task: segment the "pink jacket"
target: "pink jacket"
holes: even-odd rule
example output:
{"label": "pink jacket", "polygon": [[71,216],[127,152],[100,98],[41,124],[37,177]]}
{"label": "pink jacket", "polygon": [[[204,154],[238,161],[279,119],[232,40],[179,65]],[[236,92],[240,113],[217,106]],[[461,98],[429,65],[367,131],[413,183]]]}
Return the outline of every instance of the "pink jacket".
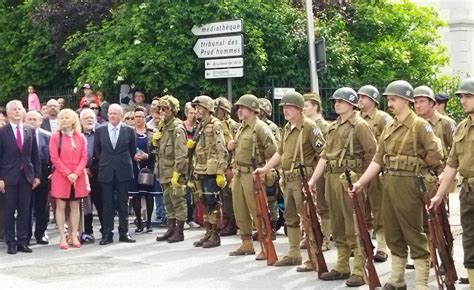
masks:
{"label": "pink jacket", "polygon": [[61,152],[59,157],[58,154],[58,150],[59,132],[54,132],[51,137],[49,148],[51,161],[54,167],[55,168],[51,178],[51,196],[57,198],[62,198],[66,199],[70,197],[70,192],[71,184],[67,177],[71,173],[75,173],[78,177],[74,186],[76,198],[86,197],[88,194],[87,186],[88,180],[84,170],[87,164],[88,159],[87,152],[87,145],[84,137],[82,134],[74,133],[73,138],[77,148],[73,151],[71,147],[71,141],[69,137],[63,134],[62,137]]}

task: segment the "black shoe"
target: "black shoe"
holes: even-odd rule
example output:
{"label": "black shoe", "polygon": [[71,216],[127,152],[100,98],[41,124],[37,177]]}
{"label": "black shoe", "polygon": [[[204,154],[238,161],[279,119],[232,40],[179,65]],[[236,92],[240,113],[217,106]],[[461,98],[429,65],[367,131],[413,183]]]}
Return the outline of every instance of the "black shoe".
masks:
{"label": "black shoe", "polygon": [[17,251],[20,252],[28,253],[32,253],[32,251],[28,246],[24,245],[17,245]]}
{"label": "black shoe", "polygon": [[119,242],[131,243],[135,243],[137,241],[133,239],[132,239],[130,235],[128,233],[124,235],[120,235]]}
{"label": "black shoe", "polygon": [[17,247],[15,246],[8,246],[8,247],[7,253],[9,254],[13,254],[11,255],[16,254],[17,254]]}
{"label": "black shoe", "polygon": [[48,239],[43,236],[44,237],[38,238],[36,240],[37,244],[41,245],[45,245],[49,244],[49,243]]}
{"label": "black shoe", "polygon": [[103,236],[100,242],[99,241],[99,245],[106,245],[112,243],[113,243],[113,235],[111,234],[107,235],[103,235]]}

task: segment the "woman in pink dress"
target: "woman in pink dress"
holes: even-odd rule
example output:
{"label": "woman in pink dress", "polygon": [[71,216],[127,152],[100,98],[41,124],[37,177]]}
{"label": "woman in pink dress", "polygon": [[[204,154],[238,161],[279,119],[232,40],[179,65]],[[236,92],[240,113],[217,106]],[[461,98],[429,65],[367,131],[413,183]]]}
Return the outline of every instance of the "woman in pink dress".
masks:
{"label": "woman in pink dress", "polygon": [[51,197],[56,199],[56,221],[59,229],[60,241],[59,245],[60,249],[68,249],[68,244],[64,230],[66,204],[69,203],[70,207],[70,233],[69,238],[73,247],[79,248],[81,245],[78,238],[79,218],[80,214],[79,210],[80,200],[88,195],[87,184],[88,182],[86,173],[84,174],[88,159],[87,152],[87,145],[84,137],[81,133],[81,127],[79,119],[76,113],[70,109],[62,109],[58,115],[58,131],[52,134],[49,147],[51,160],[54,167],[51,179]]}
{"label": "woman in pink dress", "polygon": [[38,96],[34,87],[30,85],[28,88],[28,111],[35,110],[39,112],[41,109],[41,105],[40,100]]}

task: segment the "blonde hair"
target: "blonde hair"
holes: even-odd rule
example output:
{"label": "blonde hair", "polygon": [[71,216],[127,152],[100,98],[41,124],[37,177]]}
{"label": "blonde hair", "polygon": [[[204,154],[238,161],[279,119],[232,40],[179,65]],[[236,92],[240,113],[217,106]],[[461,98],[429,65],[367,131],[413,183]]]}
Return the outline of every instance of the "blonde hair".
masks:
{"label": "blonde hair", "polygon": [[81,133],[81,125],[77,113],[70,109],[64,109],[60,111],[58,115],[58,122],[57,131],[60,131],[62,128],[61,118],[65,115],[70,117],[73,121],[73,123],[72,127],[75,132],[79,134]]}

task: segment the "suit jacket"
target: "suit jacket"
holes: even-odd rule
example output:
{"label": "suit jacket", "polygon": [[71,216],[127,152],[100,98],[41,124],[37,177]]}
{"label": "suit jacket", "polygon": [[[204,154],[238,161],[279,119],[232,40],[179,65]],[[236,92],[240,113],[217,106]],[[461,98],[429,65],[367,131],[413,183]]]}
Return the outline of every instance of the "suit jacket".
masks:
{"label": "suit jacket", "polygon": [[97,128],[95,132],[94,145],[94,154],[96,162],[98,162],[98,182],[112,182],[115,174],[118,182],[128,181],[134,177],[132,162],[133,158],[136,153],[136,146],[135,133],[133,128],[123,123],[121,125],[119,134],[115,149],[113,148],[108,131],[108,123],[105,123]]}
{"label": "suit jacket", "polygon": [[42,123],[40,127],[40,128],[49,132],[51,132],[51,128],[49,120],[49,118],[45,117],[47,118],[43,118]]}
{"label": "suit jacket", "polygon": [[32,183],[34,178],[41,178],[41,167],[36,138],[35,129],[26,124],[23,124],[23,144],[21,153],[18,147],[17,142],[10,123],[7,123],[6,125],[0,128],[0,180],[3,180],[7,186],[11,185],[15,185],[19,184],[21,168],[23,168],[27,181]]}
{"label": "suit jacket", "polygon": [[39,128],[37,132],[38,132],[37,136],[39,157],[41,165],[41,181],[45,183],[48,179],[51,169],[51,164],[49,150],[49,145],[50,141],[51,133],[43,129]]}

